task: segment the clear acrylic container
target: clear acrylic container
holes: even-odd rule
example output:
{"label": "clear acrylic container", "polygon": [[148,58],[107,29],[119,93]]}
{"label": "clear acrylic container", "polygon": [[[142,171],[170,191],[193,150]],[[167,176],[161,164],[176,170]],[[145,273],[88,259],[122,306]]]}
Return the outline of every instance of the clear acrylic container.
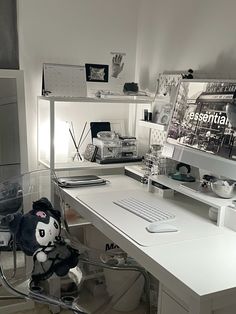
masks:
{"label": "clear acrylic container", "polygon": [[115,138],[116,139],[111,140],[107,140],[95,138],[93,140],[93,144],[97,146],[98,148],[97,157],[100,159],[114,158],[118,158],[121,157],[122,153],[122,145],[120,140]]}
{"label": "clear acrylic container", "polygon": [[146,176],[153,175],[167,175],[171,172],[173,167],[175,167],[175,161],[173,164],[173,161],[167,158],[162,156],[162,146],[157,144],[153,144],[152,146],[151,144],[150,150],[146,155],[144,159],[144,164],[145,174]]}

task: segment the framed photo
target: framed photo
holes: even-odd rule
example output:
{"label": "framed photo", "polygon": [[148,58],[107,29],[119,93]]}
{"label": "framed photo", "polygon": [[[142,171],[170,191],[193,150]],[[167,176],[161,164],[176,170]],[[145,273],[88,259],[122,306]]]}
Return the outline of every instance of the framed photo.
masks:
{"label": "framed photo", "polygon": [[109,65],[95,64],[85,64],[86,74],[86,81],[89,82],[100,82],[105,83],[103,82],[108,82],[109,72]]}
{"label": "framed photo", "polygon": [[156,97],[155,98],[153,104],[153,122],[166,125],[169,123],[170,115],[172,111],[173,100],[174,101],[178,86],[182,78],[182,75],[178,73],[167,73],[169,74],[162,73],[164,74],[160,74],[158,79],[159,83]]}

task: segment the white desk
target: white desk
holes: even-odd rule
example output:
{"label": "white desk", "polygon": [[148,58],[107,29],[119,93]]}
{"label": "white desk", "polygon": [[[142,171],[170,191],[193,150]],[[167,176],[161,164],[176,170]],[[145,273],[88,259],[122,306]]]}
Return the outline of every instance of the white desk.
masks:
{"label": "white desk", "polygon": [[[221,314],[236,313],[236,232],[217,226],[207,219],[208,211],[204,204],[182,196],[178,197],[173,200],[160,199],[146,191],[147,187],[123,175],[107,176],[111,183],[105,186],[90,187],[75,189],[64,189],[63,193],[66,201],[72,205],[82,216],[92,222],[92,224],[134,258],[160,281],[162,285],[172,292],[189,310],[180,313],[203,314],[217,313]],[[179,227],[179,233],[154,234],[155,240],[150,241],[151,245],[136,243],[141,240],[133,239],[134,233],[130,235],[126,228],[130,224],[130,231],[137,227],[140,231],[147,223],[140,218],[114,205],[112,201],[116,196],[127,195],[137,193],[151,202],[155,199],[157,203],[175,212],[177,217],[176,223]],[[220,311],[212,312],[216,309],[224,308],[234,303],[235,310],[231,312]],[[148,237],[153,236],[148,233]],[[178,218],[178,212],[181,218]]]}

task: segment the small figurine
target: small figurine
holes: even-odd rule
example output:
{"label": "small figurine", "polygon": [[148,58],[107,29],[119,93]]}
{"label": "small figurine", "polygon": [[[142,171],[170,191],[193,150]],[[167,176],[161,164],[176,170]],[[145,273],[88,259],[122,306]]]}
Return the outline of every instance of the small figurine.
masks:
{"label": "small figurine", "polygon": [[193,70],[191,69],[189,69],[187,74],[182,73],[184,74],[182,74],[182,79],[193,79]]}

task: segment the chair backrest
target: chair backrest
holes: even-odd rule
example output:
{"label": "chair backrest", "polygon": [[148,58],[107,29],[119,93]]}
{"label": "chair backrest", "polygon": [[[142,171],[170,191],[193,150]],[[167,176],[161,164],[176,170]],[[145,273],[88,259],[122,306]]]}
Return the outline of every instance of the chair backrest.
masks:
{"label": "chair backrest", "polygon": [[[60,201],[61,199],[60,192],[54,193],[58,188],[56,183],[57,181],[54,172],[48,169],[43,169],[21,174],[16,177],[9,178],[0,183],[0,283],[12,294],[22,298],[31,299],[44,303],[53,305],[57,305],[71,309],[76,313],[85,313],[77,309],[77,305],[67,304],[62,300],[46,294],[32,286],[32,280],[33,276],[40,266],[41,261],[36,261],[36,257],[30,258],[29,264],[34,264],[33,272],[31,265],[24,264],[23,268],[25,273],[21,275],[20,281],[24,280],[28,289],[23,290],[12,283],[12,279],[19,280],[16,270],[19,263],[17,258],[18,254],[21,249],[27,254],[24,250],[20,240],[21,232],[11,233],[12,229],[11,223],[15,220],[24,218],[29,216],[31,212],[35,213],[35,219],[37,214],[45,226],[48,222],[48,220],[43,221],[44,215],[48,214],[49,222],[51,218],[56,229],[59,228],[55,224],[60,222],[58,210],[60,211]],[[53,242],[51,254],[48,259],[50,267],[50,261],[53,255],[59,254],[63,257],[64,264],[55,257],[57,264],[56,271],[52,270],[50,276],[55,273],[60,275],[66,273],[72,266],[75,267],[78,262],[77,251],[73,249],[59,237],[57,242]],[[6,250],[13,252],[13,259],[9,261],[13,268],[12,273],[5,269],[6,263],[3,263],[3,257]],[[43,209],[46,205],[45,212],[40,210],[40,202],[44,197],[51,202],[43,204]],[[58,207],[54,208],[55,193],[59,199]],[[24,223],[20,221],[19,230],[23,230]],[[62,220],[64,219],[64,214],[61,212]],[[52,251],[57,247],[57,252]],[[49,277],[48,272],[46,278]]]}
{"label": "chair backrest", "polygon": [[6,241],[2,240],[4,237],[9,240],[9,235],[6,233],[8,230],[7,226],[3,218],[10,214],[14,214],[17,212],[28,212],[32,207],[32,203],[37,200],[41,197],[47,197],[51,202],[53,198],[52,185],[52,174],[51,170],[37,170],[35,171],[29,172],[22,174],[18,176],[9,178],[0,183],[0,250],[7,245]]}

